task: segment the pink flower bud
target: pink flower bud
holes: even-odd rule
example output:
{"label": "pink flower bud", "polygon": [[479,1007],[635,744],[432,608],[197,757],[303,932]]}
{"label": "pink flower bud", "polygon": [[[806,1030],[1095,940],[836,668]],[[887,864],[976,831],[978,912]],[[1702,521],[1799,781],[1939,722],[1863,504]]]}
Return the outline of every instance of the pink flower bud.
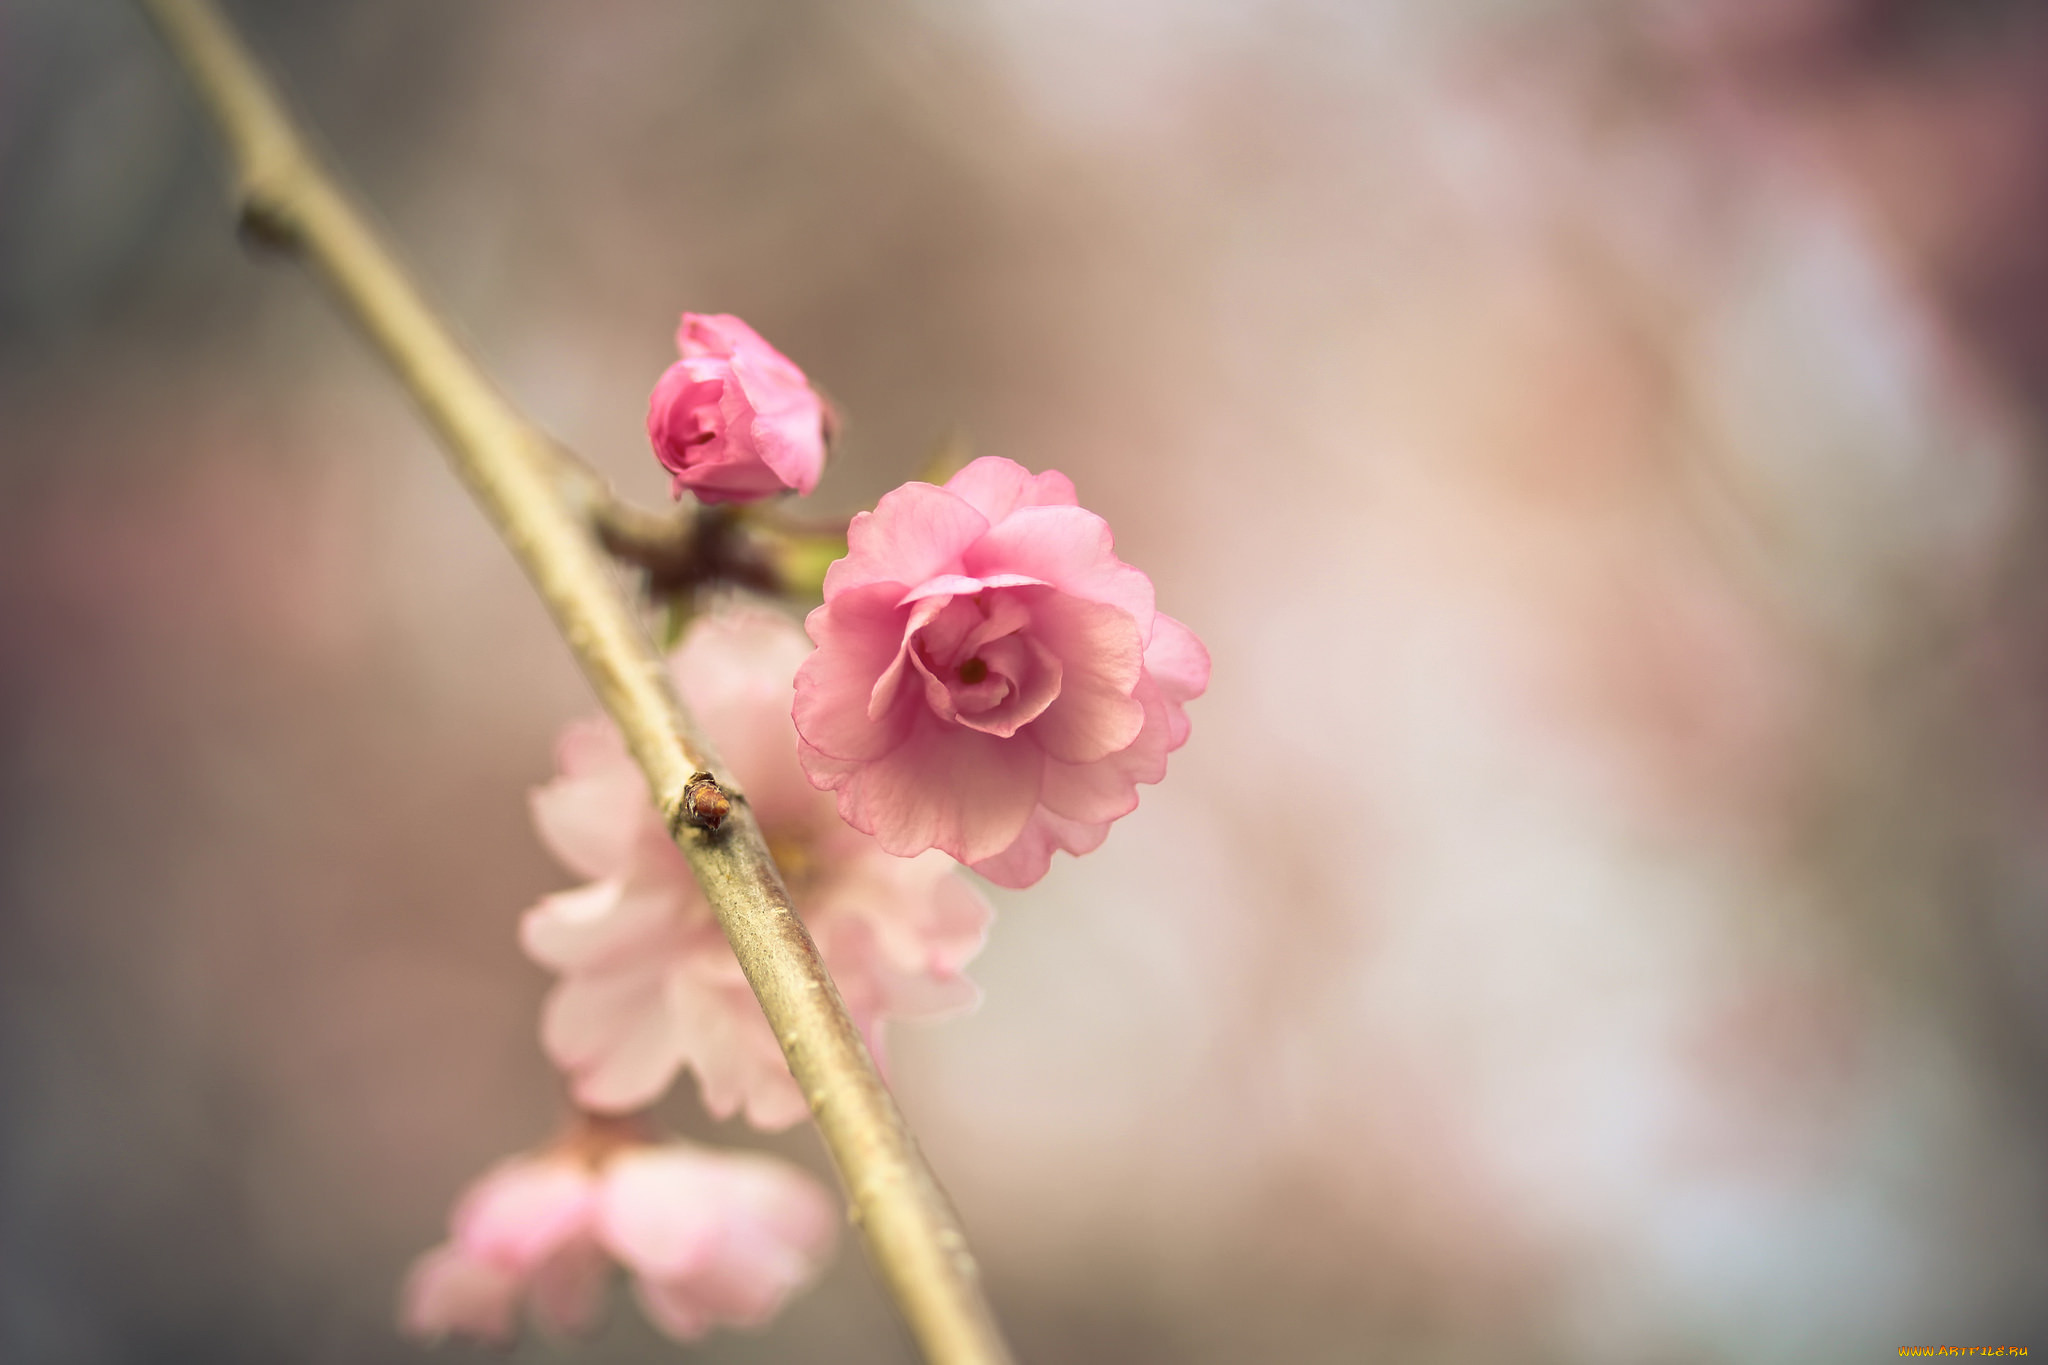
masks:
{"label": "pink flower bud", "polygon": [[656,456],[673,475],[672,491],[679,499],[686,487],[702,502],[750,501],[789,490],[808,494],[816,484],[825,460],[824,406],[800,369],[735,316],[684,313],[676,336],[681,358],[662,375],[651,396],[646,428]]}
{"label": "pink flower bud", "polygon": [[969,464],[942,487],[909,483],[852,521],[848,556],[832,565],[806,627],[818,648],[797,673],[794,715],[803,767],[814,786],[836,790],[840,815],[891,853],[908,856],[936,846],[1002,886],[1024,887],[1044,876],[1054,847],[1078,854],[1099,846],[1111,822],[1137,807],[1136,785],[1162,779],[1168,753],[1185,741],[1189,728],[1181,705],[1206,689],[1210,666],[1206,650],[1185,626],[1155,609],[1151,580],[1116,557],[1108,524],[1078,506],[1071,482],[1057,471],[1036,475],[1005,459],[983,458]]}

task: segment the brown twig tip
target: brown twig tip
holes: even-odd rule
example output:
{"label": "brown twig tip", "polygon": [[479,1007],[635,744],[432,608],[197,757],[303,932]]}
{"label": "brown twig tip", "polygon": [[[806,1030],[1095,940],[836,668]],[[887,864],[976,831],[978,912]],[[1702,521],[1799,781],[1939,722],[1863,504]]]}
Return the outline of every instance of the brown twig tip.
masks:
{"label": "brown twig tip", "polygon": [[710,772],[699,771],[694,773],[684,787],[681,804],[681,815],[684,821],[715,831],[730,813],[731,801]]}

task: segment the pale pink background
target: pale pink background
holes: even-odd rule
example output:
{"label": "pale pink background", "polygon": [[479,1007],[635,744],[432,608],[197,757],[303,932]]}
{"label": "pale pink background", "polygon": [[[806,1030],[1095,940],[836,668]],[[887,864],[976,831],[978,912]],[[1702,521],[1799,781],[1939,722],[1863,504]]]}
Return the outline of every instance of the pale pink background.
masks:
{"label": "pale pink background", "polygon": [[[2039,457],[2048,372],[2048,24],[2037,5],[1943,0],[1650,0],[664,4],[236,4],[340,162],[512,394],[642,500],[664,495],[639,425],[681,309],[739,312],[812,373],[853,422],[815,503],[850,511],[910,474],[956,428],[981,452],[1066,471],[1216,658],[1188,748],[1101,852],[999,902],[979,1016],[898,1037],[898,1089],[965,1218],[1027,1362],[1855,1362],[1919,1343],[2048,1345],[2042,1103],[2048,1098],[2048,576]],[[524,585],[367,349],[296,269],[244,259],[226,228],[214,144],[136,14],[115,0],[0,0],[0,1360],[412,1361],[390,1328],[393,1289],[465,1180],[552,1130],[560,1094],[533,1037],[545,977],[516,952],[516,913],[571,879],[538,849],[523,801],[586,692]],[[719,1338],[701,1360],[901,1362],[911,1351],[852,1250],[766,1335]],[[629,1309],[577,1361],[671,1356]],[[768,1144],[823,1169],[807,1132]]]}

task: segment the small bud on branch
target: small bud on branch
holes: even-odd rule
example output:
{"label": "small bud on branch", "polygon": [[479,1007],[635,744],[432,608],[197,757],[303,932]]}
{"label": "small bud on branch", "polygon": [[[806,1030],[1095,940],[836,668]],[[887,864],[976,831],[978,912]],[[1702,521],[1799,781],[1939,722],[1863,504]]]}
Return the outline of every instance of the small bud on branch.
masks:
{"label": "small bud on branch", "polygon": [[685,787],[680,809],[685,820],[715,832],[731,812],[731,802],[711,772],[695,772]]}

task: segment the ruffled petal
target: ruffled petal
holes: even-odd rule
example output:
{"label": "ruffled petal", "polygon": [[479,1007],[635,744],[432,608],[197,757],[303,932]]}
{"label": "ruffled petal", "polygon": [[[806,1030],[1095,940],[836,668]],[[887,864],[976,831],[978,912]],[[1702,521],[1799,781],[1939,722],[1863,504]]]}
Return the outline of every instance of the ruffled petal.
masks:
{"label": "ruffled petal", "polygon": [[1056,592],[1033,591],[1031,636],[1063,662],[1059,693],[1026,732],[1054,759],[1070,763],[1090,763],[1133,743],[1144,724],[1144,707],[1132,696],[1143,673],[1142,639],[1131,616],[1114,607]]}
{"label": "ruffled petal", "polygon": [[822,920],[813,934],[851,1013],[873,1019],[877,1036],[881,1022],[885,1019],[930,1021],[969,1011],[980,1002],[981,990],[964,974],[935,967],[930,961],[917,961],[907,968],[898,965],[880,939],[880,921],[854,916],[843,916]]}
{"label": "ruffled petal", "polygon": [[702,901],[691,882],[627,886],[615,881],[603,881],[547,896],[521,917],[520,936],[522,947],[537,963],[561,972],[593,972],[614,964],[642,960],[655,945],[687,920],[688,900]]}
{"label": "ruffled petal", "polygon": [[1210,654],[1192,631],[1179,621],[1161,612],[1154,616],[1153,632],[1144,654],[1144,667],[1170,702],[1182,703],[1200,696],[1206,690],[1211,670]]}
{"label": "ruffled petal", "polygon": [[814,489],[822,473],[824,461],[823,406],[817,395],[806,384],[799,393],[786,396],[779,406],[767,406],[757,399],[751,428],[752,442],[762,463],[778,480],[780,485],[806,495]]}
{"label": "ruffled petal", "polygon": [[999,457],[981,457],[972,461],[946,481],[945,489],[973,505],[994,526],[1019,507],[1037,505],[1076,505],[1078,501],[1072,481],[1056,470],[1035,475],[1015,462]]}
{"label": "ruffled petal", "polygon": [[866,715],[870,722],[901,725],[909,723],[907,716],[896,716],[901,692],[905,685],[918,686],[920,673],[927,681],[922,682],[928,701],[942,705],[942,699],[933,699],[929,671],[918,658],[923,635],[934,630],[945,632],[947,619],[971,612],[972,608],[962,603],[960,612],[951,609],[956,605],[951,598],[933,597],[910,604],[903,626],[903,637],[894,656],[869,693]]}
{"label": "ruffled petal", "polygon": [[1032,506],[1019,508],[970,546],[961,557],[962,571],[976,577],[1003,574],[1027,576],[1051,584],[1063,593],[1112,606],[1127,613],[1136,623],[1142,640],[1150,637],[1155,606],[1154,588],[1148,575],[1116,558],[1112,530],[1100,516],[1073,506]]}
{"label": "ruffled petal", "polygon": [[987,519],[965,500],[931,484],[909,483],[883,496],[873,511],[856,514],[848,528],[848,555],[829,567],[822,589],[828,606],[842,594],[871,583],[890,582],[899,585],[899,591],[943,573],[959,573],[962,553],[990,527]]}
{"label": "ruffled petal", "polygon": [[886,851],[906,857],[937,846],[964,862],[990,856],[1012,843],[1038,801],[1044,754],[1028,730],[1005,740],[926,717],[910,727],[903,742],[888,753],[857,768],[838,786],[840,814],[853,826],[875,836]]}
{"label": "ruffled petal", "polygon": [[1059,847],[1076,856],[1095,850],[1106,837],[1110,825],[1072,821],[1040,808],[1013,844],[997,855],[972,863],[973,870],[997,885],[1020,890],[1041,880],[1049,868],[1052,852]]}
{"label": "ruffled petal", "polygon": [[899,605],[908,605],[931,597],[973,597],[989,589],[1012,587],[1051,586],[1042,580],[1019,574],[993,574],[982,578],[954,573],[942,573],[920,583],[906,591],[899,601]]}
{"label": "ruffled petal", "polygon": [[1034,638],[1011,636],[983,645],[979,655],[988,671],[985,678],[999,680],[1004,690],[992,704],[976,707],[964,695],[972,689],[962,686],[952,688],[955,714],[962,725],[1005,739],[1040,717],[1062,693],[1063,667],[1060,658]]}
{"label": "ruffled petal", "polygon": [[818,647],[795,673],[793,717],[798,732],[810,746],[840,759],[865,760],[881,756],[901,743],[909,722],[891,705],[873,720],[868,713],[879,682],[903,652],[911,610],[894,604],[900,590],[894,585],[877,584],[846,592],[809,613],[805,627]]}
{"label": "ruffled petal", "polygon": [[924,1018],[972,1006],[979,994],[962,972],[983,946],[994,914],[983,895],[956,872],[957,863],[936,849],[909,859],[887,854],[870,840],[863,839],[864,851],[842,861],[839,875],[804,904],[804,913],[837,982],[856,971],[876,976],[882,987],[868,993],[882,1012],[897,1018]]}
{"label": "ruffled petal", "polygon": [[657,956],[655,962],[608,974],[566,977],[550,994],[543,1008],[542,1043],[550,1058],[569,1075],[578,1103],[597,1112],[629,1112],[652,1102],[665,1092],[684,1060],[685,1044],[669,1015],[665,990],[667,963]]}
{"label": "ruffled petal", "polygon": [[677,489],[687,488],[701,503],[712,504],[758,500],[784,492],[789,486],[780,475],[759,456],[750,437],[747,441],[729,440],[721,444],[718,454],[696,461],[673,481]]}
{"label": "ruffled petal", "polygon": [[1148,678],[1141,680],[1133,697],[1144,708],[1144,727],[1129,746],[1088,764],[1066,764],[1048,757],[1040,800],[1051,813],[1084,824],[1096,824],[1118,819],[1138,806],[1137,784],[1158,783],[1165,775],[1168,753],[1175,745],[1172,707],[1163,698],[1158,687]]}

